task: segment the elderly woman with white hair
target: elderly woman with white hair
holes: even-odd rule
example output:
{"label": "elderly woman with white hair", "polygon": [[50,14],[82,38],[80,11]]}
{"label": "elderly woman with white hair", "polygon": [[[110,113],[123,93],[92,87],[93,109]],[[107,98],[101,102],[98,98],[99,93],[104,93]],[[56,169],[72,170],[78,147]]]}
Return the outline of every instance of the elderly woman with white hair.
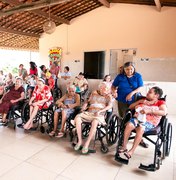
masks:
{"label": "elderly woman with white hair", "polygon": [[[56,103],[59,108],[55,110],[54,115],[54,129],[48,134],[51,136],[60,137],[58,138],[63,137],[65,128],[65,124],[68,117],[75,111],[75,107],[80,106],[80,98],[79,94],[76,93],[76,87],[74,85],[70,85],[67,89],[67,93],[62,97],[60,99],[56,101]],[[56,134],[57,130],[59,113],[61,113],[62,117],[62,120],[61,127],[60,131]]]}
{"label": "elderly woman with white hair", "polygon": [[2,117],[2,120],[0,122],[1,125],[5,125],[7,124],[7,120],[6,118],[9,111],[11,107],[15,105],[20,101],[24,99],[24,88],[22,86],[22,79],[18,77],[19,78],[16,78],[15,84],[12,86],[10,88],[8,92],[3,94],[2,98],[0,100],[0,113]]}
{"label": "elderly woman with white hair", "polygon": [[[97,128],[98,124],[106,124],[105,119],[105,115],[106,111],[112,108],[112,97],[110,93],[109,94],[110,89],[109,88],[105,82],[101,82],[98,90],[92,92],[88,101],[83,105],[82,110],[83,112],[79,114],[75,117],[76,128],[78,136],[78,142],[75,146],[74,148],[76,152],[77,151],[80,150],[82,148],[82,155],[83,154],[87,154],[89,151],[88,147],[89,147],[90,142],[94,136]],[[82,146],[82,122],[89,122],[91,123],[91,127],[88,138],[87,139],[83,147],[83,149]],[[88,110],[87,108],[88,106]]]}
{"label": "elderly woman with white hair", "polygon": [[33,126],[33,120],[37,114],[38,110],[45,109],[46,109],[50,106],[53,101],[53,98],[51,93],[50,90],[49,86],[45,85],[45,80],[44,80],[41,78],[40,77],[37,81],[37,85],[36,85],[32,94],[32,96],[29,101],[30,111],[30,117],[26,124],[24,125],[24,129],[31,129]]}

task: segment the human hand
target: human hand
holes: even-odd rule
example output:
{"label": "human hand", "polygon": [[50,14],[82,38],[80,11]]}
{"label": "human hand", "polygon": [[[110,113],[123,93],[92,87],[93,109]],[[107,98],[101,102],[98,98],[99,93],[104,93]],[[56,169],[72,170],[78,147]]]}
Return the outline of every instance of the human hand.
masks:
{"label": "human hand", "polygon": [[65,105],[64,104],[64,108],[69,108],[69,104]]}
{"label": "human hand", "polygon": [[29,101],[29,105],[32,105],[32,103],[33,102]]}
{"label": "human hand", "polygon": [[60,106],[60,107],[64,109],[67,108],[67,105],[63,104]]}
{"label": "human hand", "polygon": [[150,112],[150,110],[148,109],[144,109],[140,110],[140,113],[143,114],[149,114]]}
{"label": "human hand", "polygon": [[118,96],[117,89],[113,90],[112,89],[111,93],[114,98],[117,98]]}
{"label": "human hand", "polygon": [[98,111],[94,113],[95,116],[99,116],[100,115],[100,111]]}
{"label": "human hand", "polygon": [[12,104],[16,102],[16,100],[12,100],[10,101]]}
{"label": "human hand", "polygon": [[129,93],[126,97],[126,101],[131,101],[132,99],[132,95],[133,97],[132,93]]}
{"label": "human hand", "polygon": [[36,106],[40,103],[37,102],[33,102],[35,103],[31,103],[31,105]]}

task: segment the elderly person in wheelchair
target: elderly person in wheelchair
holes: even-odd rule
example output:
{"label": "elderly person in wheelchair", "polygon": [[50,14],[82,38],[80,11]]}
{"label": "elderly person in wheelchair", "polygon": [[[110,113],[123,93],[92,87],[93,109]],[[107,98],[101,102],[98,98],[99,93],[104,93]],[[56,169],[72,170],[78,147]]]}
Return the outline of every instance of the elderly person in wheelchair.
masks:
{"label": "elderly person in wheelchair", "polygon": [[50,88],[46,85],[45,84],[45,80],[44,80],[41,78],[37,80],[37,85],[35,87],[34,91],[33,91],[31,99],[29,100],[30,112],[30,117],[29,119],[23,127],[24,127],[24,129],[28,130],[33,128],[33,120],[37,114],[38,112],[38,110],[45,109],[49,108],[49,107],[53,101],[52,95],[50,91]]}
{"label": "elderly person in wheelchair", "polygon": [[[49,136],[54,136],[59,138],[64,136],[65,124],[68,117],[75,111],[75,107],[80,106],[80,97],[76,92],[76,87],[74,85],[70,85],[67,90],[67,93],[62,97],[60,99],[56,101],[56,104],[58,107],[59,108],[55,110],[54,115],[54,129],[49,134]],[[58,127],[59,113],[61,113],[62,117],[61,128],[59,132],[59,133],[56,134],[57,129]]]}
{"label": "elderly person in wheelchair", "polygon": [[[163,93],[162,89],[158,87],[152,87],[148,92],[146,96],[146,98],[143,98],[132,104],[128,107],[132,110],[135,109],[135,113],[133,117],[127,122],[124,133],[124,137],[122,146],[118,150],[119,153],[124,153],[127,159],[131,158],[135,150],[139,144],[141,140],[144,133],[149,131],[154,128],[159,124],[161,117],[166,115],[167,113],[167,108],[164,100],[160,100],[161,97]],[[127,146],[128,140],[133,130],[137,131],[136,132],[136,134],[132,147],[128,150],[127,151]]]}
{"label": "elderly person in wheelchair", "polygon": [[6,118],[9,111],[11,107],[18,104],[18,102],[24,99],[24,88],[22,86],[22,81],[24,81],[20,78],[17,78],[15,84],[12,86],[10,88],[8,92],[3,94],[2,98],[0,100],[0,112],[2,116],[2,121],[0,121],[1,126],[2,125],[6,125],[7,124],[7,120]]}
{"label": "elderly person in wheelchair", "polygon": [[[112,97],[109,92],[109,88],[108,88],[106,83],[102,82],[99,86],[99,90],[93,91],[90,96],[89,100],[83,105],[82,109],[82,113],[78,114],[75,118],[76,129],[77,131],[78,137],[78,141],[76,145],[74,146],[74,150],[77,151],[81,149],[82,147],[82,154],[86,154],[89,153],[89,145],[91,141],[95,134],[98,124],[106,124],[105,119],[105,115],[106,111],[112,108]],[[83,145],[82,138],[82,123],[85,122],[89,122],[91,123],[91,127],[88,138],[87,139],[83,147],[81,146]],[[88,106],[88,110],[87,108]]]}

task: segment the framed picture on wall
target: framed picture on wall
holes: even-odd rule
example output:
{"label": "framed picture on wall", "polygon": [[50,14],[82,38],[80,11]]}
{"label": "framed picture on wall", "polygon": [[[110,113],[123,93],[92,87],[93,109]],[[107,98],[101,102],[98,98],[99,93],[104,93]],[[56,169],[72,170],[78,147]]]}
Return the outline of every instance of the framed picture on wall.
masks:
{"label": "framed picture on wall", "polygon": [[61,66],[62,50],[62,48],[60,47],[52,47],[54,48],[49,49],[49,56],[48,54],[49,58],[49,64],[51,65],[54,63],[52,62],[57,62],[58,66]]}

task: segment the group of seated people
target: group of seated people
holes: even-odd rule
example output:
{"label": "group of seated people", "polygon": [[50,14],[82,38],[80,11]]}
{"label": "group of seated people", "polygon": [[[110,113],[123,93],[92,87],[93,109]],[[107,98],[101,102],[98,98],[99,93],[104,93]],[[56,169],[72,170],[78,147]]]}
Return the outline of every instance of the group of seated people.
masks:
{"label": "group of seated people", "polygon": [[[158,87],[154,87],[149,90],[146,97],[130,105],[129,109],[136,109],[141,106],[141,108],[135,115],[127,124],[125,130],[123,145],[119,151],[125,155],[128,159],[132,156],[136,148],[140,142],[142,138],[143,133],[150,130],[158,125],[162,115],[163,117],[167,112],[165,101],[159,100],[162,95],[162,90]],[[105,112],[113,107],[112,100],[113,99],[112,94],[116,96],[118,92],[111,92],[111,84],[104,81],[100,83],[100,84],[98,89],[92,92],[88,100],[83,104],[81,108],[81,112],[75,117],[74,121],[77,132],[78,137],[78,141],[74,148],[75,152],[81,149],[82,154],[87,154],[89,150],[89,145],[95,134],[97,126],[100,124],[105,124]],[[58,108],[54,112],[54,128],[49,134],[50,136],[63,137],[65,129],[66,120],[75,109],[75,107],[80,106],[80,97],[78,93],[76,93],[77,89],[81,90],[87,88],[88,84],[83,78],[83,74],[80,73],[75,79],[74,83],[69,86],[65,95],[55,102]],[[44,108],[48,108],[53,101],[53,98],[49,86],[45,84],[47,82],[43,79],[39,77],[36,81],[36,85],[31,96],[29,101],[30,109],[30,117],[24,126],[24,129],[30,130],[33,126],[33,121],[38,111]],[[3,94],[0,100],[0,113],[2,117],[1,124],[7,124],[7,115],[10,107],[14,105],[25,98],[24,89],[22,86],[23,79],[17,77],[15,83],[8,92]],[[82,122],[87,122],[91,123],[91,128],[87,139],[83,145],[82,136]],[[132,130],[136,129],[136,137],[133,144],[131,149],[128,152],[127,147],[127,142]],[[60,112],[62,116],[62,123],[59,132],[57,132],[58,124],[58,116]],[[143,122],[138,118],[139,114],[146,115]],[[82,81],[78,81],[79,78]],[[0,91],[1,94],[1,88]]]}

